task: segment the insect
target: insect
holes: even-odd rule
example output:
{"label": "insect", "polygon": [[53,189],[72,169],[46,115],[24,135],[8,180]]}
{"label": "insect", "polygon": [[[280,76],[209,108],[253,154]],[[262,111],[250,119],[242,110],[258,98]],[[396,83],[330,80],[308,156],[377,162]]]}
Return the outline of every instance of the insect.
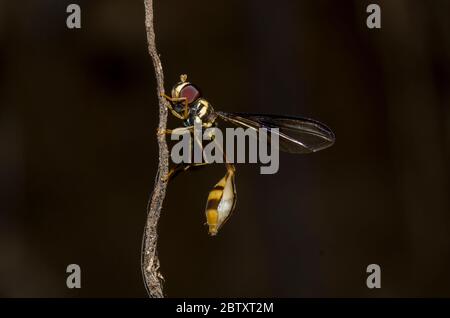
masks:
{"label": "insect", "polygon": [[[160,93],[168,102],[167,107],[174,116],[183,121],[183,127],[158,131],[159,134],[180,134],[188,132],[192,133],[194,129],[194,123],[201,122],[203,128],[215,126],[218,119],[246,128],[253,129],[257,131],[261,128],[271,129],[279,128],[270,132],[278,134],[279,139],[279,150],[291,153],[312,153],[330,147],[335,142],[335,137],[330,128],[320,122],[310,119],[298,117],[271,115],[235,113],[230,113],[214,110],[210,102],[204,98],[199,88],[195,85],[187,81],[187,75],[181,75],[178,83],[173,86],[170,96]],[[227,172],[223,178],[213,187],[208,196],[205,213],[210,236],[214,236],[230,217],[236,206],[235,165],[225,162]],[[172,168],[165,178],[167,181],[181,171],[185,171],[193,167],[206,164],[188,163],[190,164],[181,163]],[[223,151],[224,158],[227,155]]]}

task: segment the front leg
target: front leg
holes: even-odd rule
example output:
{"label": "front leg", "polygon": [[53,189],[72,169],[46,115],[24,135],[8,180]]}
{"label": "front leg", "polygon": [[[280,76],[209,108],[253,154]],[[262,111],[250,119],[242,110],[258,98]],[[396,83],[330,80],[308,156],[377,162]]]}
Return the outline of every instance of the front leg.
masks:
{"label": "front leg", "polygon": [[[169,134],[181,135],[186,133],[190,133],[194,131],[195,126],[191,125],[193,126],[181,127],[173,129],[167,129],[163,130],[157,129],[157,134],[160,135]],[[212,126],[212,123],[202,123],[201,127],[204,128],[208,128]]]}
{"label": "front leg", "polygon": [[[170,110],[173,115],[182,120],[186,120],[189,116],[189,112],[188,101],[186,97],[174,98],[173,98],[169,96],[164,93],[161,93],[161,96],[165,98],[169,103],[167,105],[168,109]],[[178,114],[173,108],[172,105],[173,102],[183,102],[184,104],[184,108],[183,115]]]}

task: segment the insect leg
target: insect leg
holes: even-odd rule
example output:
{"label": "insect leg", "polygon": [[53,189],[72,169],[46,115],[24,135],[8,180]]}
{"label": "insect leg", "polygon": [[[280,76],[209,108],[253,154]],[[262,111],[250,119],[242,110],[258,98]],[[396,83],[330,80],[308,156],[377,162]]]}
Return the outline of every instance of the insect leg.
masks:
{"label": "insect leg", "polygon": [[[208,164],[208,162],[202,162],[198,163],[188,163],[190,164],[182,163],[178,164],[170,170],[167,175],[162,177],[162,181],[168,181],[177,174],[182,171],[187,171],[189,168],[194,167],[202,166]],[[171,129],[161,130],[157,130],[157,134],[171,134],[182,135],[186,133],[190,133],[194,130],[195,126],[190,126],[186,127],[182,127],[176,128],[172,130]],[[206,128],[211,127],[212,123],[203,123],[201,127]],[[198,140],[198,136],[196,136],[195,141],[201,144],[201,140]]]}
{"label": "insect leg", "polygon": [[157,134],[160,135],[168,134],[169,135],[173,134],[176,135],[181,135],[193,131],[189,128],[191,127],[179,127],[181,128],[169,129],[165,129],[163,130],[157,129]]}
{"label": "insect leg", "polygon": [[[188,132],[192,132],[194,130],[194,126],[189,126],[185,127],[182,127],[173,129],[157,130],[157,133],[158,135],[171,134],[181,135]],[[212,126],[212,123],[203,123],[202,126],[202,128],[208,128]]]}
{"label": "insect leg", "polygon": [[170,170],[166,176],[161,178],[163,182],[168,182],[174,178],[181,172],[183,172],[189,170],[190,168],[202,166],[209,164],[210,163],[204,162],[206,163],[196,163],[186,164],[182,163],[178,164],[170,169]]}
{"label": "insect leg", "polygon": [[[167,105],[172,114],[178,118],[184,120],[188,118],[189,114],[188,101],[186,97],[174,98],[173,98],[169,96],[164,93],[161,93],[161,97],[162,96],[167,100],[169,101],[169,104]],[[179,114],[173,109],[172,104],[174,102],[180,102],[181,100],[184,104],[184,112],[183,116]]]}

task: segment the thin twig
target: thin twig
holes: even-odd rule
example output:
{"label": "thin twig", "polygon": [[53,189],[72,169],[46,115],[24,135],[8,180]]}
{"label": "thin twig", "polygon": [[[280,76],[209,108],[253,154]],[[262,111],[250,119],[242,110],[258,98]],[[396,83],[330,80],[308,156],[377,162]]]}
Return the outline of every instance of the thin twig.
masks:
{"label": "thin twig", "polygon": [[[166,192],[167,183],[160,178],[168,174],[169,154],[165,135],[159,134],[157,138],[159,149],[159,163],[153,192],[147,208],[147,219],[143,237],[142,258],[142,271],[145,284],[149,297],[156,298],[160,298],[164,297],[162,283],[163,277],[159,271],[159,261],[157,253],[157,243],[158,239],[157,230],[157,226]],[[161,92],[164,92],[164,78],[162,65],[156,48],[153,18],[153,0],[144,0],[145,10],[145,23],[148,45],[148,50],[153,62],[157,85],[157,92],[159,103],[159,131],[165,131],[167,122],[167,109],[166,105],[167,101],[161,96]]]}

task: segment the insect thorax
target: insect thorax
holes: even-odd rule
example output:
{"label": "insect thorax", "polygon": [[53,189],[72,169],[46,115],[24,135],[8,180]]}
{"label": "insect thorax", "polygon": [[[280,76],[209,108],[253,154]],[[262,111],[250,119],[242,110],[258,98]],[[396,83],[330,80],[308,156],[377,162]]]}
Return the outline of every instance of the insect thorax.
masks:
{"label": "insect thorax", "polygon": [[196,101],[189,105],[189,116],[184,122],[184,126],[192,126],[195,122],[210,123],[214,123],[216,116],[212,107],[210,103],[206,100],[202,98],[196,99]]}

